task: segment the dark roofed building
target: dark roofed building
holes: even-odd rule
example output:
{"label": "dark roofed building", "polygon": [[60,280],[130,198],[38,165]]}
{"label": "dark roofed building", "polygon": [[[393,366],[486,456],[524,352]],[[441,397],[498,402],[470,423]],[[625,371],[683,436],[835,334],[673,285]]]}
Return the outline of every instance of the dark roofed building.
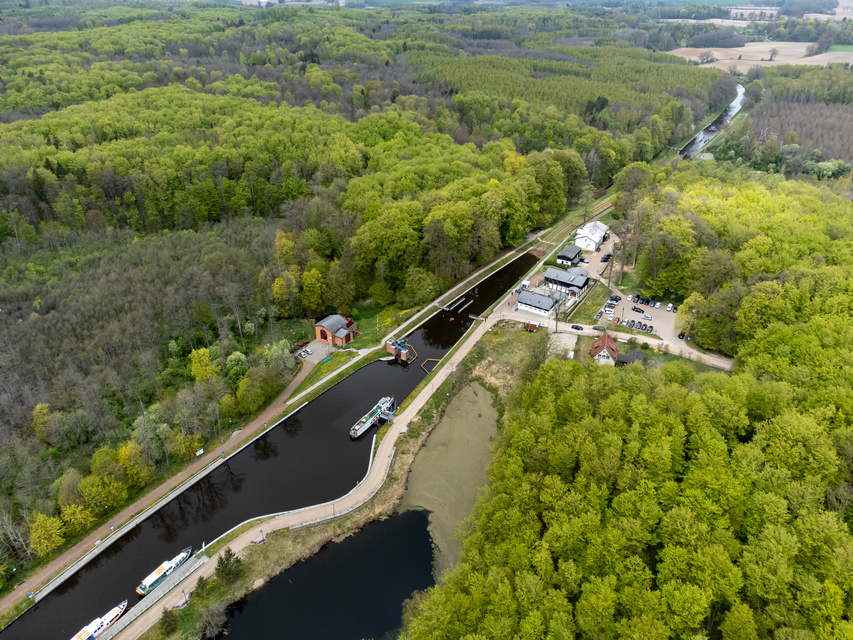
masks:
{"label": "dark roofed building", "polygon": [[353,340],[353,334],[357,333],[357,326],[354,321],[339,314],[333,314],[315,323],[315,329],[316,339],[327,344],[331,344],[337,346],[344,346]]}
{"label": "dark roofed building", "polygon": [[581,248],[572,244],[570,245],[566,245],[558,254],[556,262],[561,265],[568,266],[573,266],[579,263],[581,255]]}
{"label": "dark roofed building", "polygon": [[553,313],[557,305],[557,300],[551,297],[525,290],[520,293],[517,302],[517,307],[519,311],[524,311],[548,317]]}
{"label": "dark roofed building", "polygon": [[578,297],[586,290],[589,285],[589,273],[580,267],[575,267],[565,270],[549,267],[544,274],[544,282],[547,287],[554,290],[563,292],[572,297]]}
{"label": "dark roofed building", "polygon": [[642,365],[644,365],[645,359],[645,354],[640,351],[630,350],[625,354],[619,354],[617,360],[619,365],[628,365],[634,362],[638,362]]}

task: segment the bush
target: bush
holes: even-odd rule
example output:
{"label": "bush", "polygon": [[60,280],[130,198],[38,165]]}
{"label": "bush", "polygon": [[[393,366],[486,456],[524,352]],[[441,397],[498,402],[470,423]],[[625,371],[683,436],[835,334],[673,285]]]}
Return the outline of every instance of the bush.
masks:
{"label": "bush", "polygon": [[227,546],[218,560],[215,573],[218,580],[225,585],[229,585],[239,580],[242,574],[242,560]]}
{"label": "bush", "polygon": [[178,612],[164,608],[159,623],[159,627],[160,633],[164,636],[169,636],[179,629],[180,619]]}

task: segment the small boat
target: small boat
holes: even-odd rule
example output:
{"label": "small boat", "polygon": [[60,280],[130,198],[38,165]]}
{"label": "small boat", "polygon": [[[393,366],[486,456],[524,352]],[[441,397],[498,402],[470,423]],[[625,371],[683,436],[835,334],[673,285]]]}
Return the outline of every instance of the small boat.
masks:
{"label": "small boat", "polygon": [[103,617],[97,618],[85,627],[74,636],[71,640],[93,640],[99,637],[120,618],[127,608],[127,599],[120,604],[112,609]]}
{"label": "small boat", "polygon": [[718,127],[715,125],[711,125],[708,127],[708,131],[714,133],[718,131]]}
{"label": "small boat", "polygon": [[179,555],[172,559],[164,562],[153,572],[144,579],[136,589],[137,593],[142,596],[146,595],[159,585],[188,559],[192,552],[192,548],[188,547],[182,551]]}
{"label": "small boat", "polygon": [[378,403],[350,429],[350,438],[357,439],[382,418],[384,414],[393,412],[396,408],[395,402],[393,396],[389,396],[381,398]]}

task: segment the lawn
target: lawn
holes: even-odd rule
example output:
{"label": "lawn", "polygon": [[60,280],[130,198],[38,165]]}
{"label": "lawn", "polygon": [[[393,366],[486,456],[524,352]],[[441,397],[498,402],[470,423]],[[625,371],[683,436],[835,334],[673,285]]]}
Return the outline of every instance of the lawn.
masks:
{"label": "lawn", "polygon": [[833,45],[829,48],[829,52],[848,52],[853,51],[853,45]]}
{"label": "lawn", "polygon": [[401,310],[395,306],[385,307],[372,306],[365,308],[358,309],[355,319],[357,323],[360,335],[348,345],[349,348],[360,349],[375,346],[381,338],[388,334],[395,328],[411,317],[418,309],[416,308]]}
{"label": "lawn", "polygon": [[582,324],[596,324],[597,322],[594,317],[595,313],[603,306],[609,295],[607,291],[606,285],[596,281],[592,290],[590,290],[582,303],[574,308],[570,315],[571,321]]}
{"label": "lawn", "polygon": [[317,382],[324,377],[342,367],[359,354],[355,351],[349,350],[344,350],[335,352],[328,358],[317,364],[303,381],[299,385],[292,395],[297,395]]}

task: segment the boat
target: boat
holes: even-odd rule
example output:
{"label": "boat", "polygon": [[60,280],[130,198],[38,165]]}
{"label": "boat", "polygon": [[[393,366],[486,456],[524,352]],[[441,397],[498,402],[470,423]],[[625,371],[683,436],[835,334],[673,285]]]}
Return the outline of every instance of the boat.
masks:
{"label": "boat", "polygon": [[82,629],[71,639],[73,640],[93,640],[99,637],[120,618],[127,608],[128,601],[125,600],[102,617],[97,618]]}
{"label": "boat", "polygon": [[708,131],[714,133],[718,131],[718,127],[716,125],[712,125],[708,127]]}
{"label": "boat", "polygon": [[381,398],[378,403],[350,429],[350,438],[356,439],[363,435],[372,426],[377,423],[385,414],[392,413],[396,408],[395,402],[393,396],[389,396]]}
{"label": "boat", "polygon": [[159,585],[187,560],[190,556],[193,548],[189,547],[182,551],[179,555],[172,559],[164,562],[142,581],[136,589],[137,593],[142,596],[146,595]]}

